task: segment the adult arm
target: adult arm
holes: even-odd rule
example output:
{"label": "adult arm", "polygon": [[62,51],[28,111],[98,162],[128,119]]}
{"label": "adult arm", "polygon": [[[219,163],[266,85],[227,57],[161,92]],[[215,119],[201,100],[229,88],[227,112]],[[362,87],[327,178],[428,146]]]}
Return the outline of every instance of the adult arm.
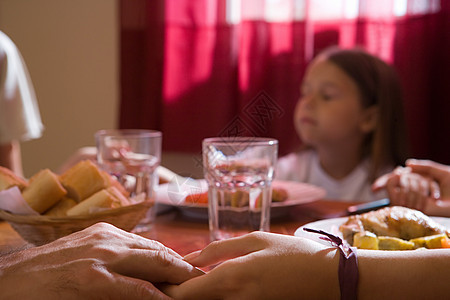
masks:
{"label": "adult arm", "polygon": [[[223,262],[208,273],[195,279],[187,281],[178,286],[171,286],[165,292],[176,299],[298,299],[302,297],[306,299],[339,299],[339,290],[337,270],[339,256],[334,248],[327,247],[310,240],[284,235],[255,232],[244,236],[212,243],[201,251],[195,252],[185,257],[187,261],[199,267],[211,266]],[[322,280],[311,280],[313,278]]]}
{"label": "adult arm", "polygon": [[8,143],[0,144],[0,166],[6,167],[12,171],[17,175],[23,177],[23,173],[21,153],[20,143],[17,141],[12,141]]}
{"label": "adult arm", "polygon": [[[185,259],[194,265],[201,267],[225,261],[206,275],[189,280],[177,286],[171,286],[166,290],[171,296],[181,299],[339,299],[338,270],[339,255],[335,248],[326,246],[307,239],[266,233],[254,233],[241,237],[212,243],[203,250],[189,255]],[[359,272],[358,299],[420,299],[427,298],[431,299],[447,297],[447,284],[450,277],[450,249],[437,249],[435,250],[399,251],[382,251],[358,250]]]}
{"label": "adult arm", "polygon": [[25,250],[5,256],[0,258],[0,286],[2,286],[2,296],[6,299],[96,299],[100,298],[111,299],[168,299],[165,295],[156,288],[154,284],[163,283],[178,284],[203,273],[193,267],[172,250],[155,241],[146,239],[137,235],[126,232],[108,224],[100,223],[46,245]]}

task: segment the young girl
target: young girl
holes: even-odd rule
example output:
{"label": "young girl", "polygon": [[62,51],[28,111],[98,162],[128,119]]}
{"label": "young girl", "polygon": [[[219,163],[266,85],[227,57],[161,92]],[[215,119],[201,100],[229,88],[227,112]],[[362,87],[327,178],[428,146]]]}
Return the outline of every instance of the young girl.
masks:
{"label": "young girl", "polygon": [[400,83],[393,69],[381,60],[361,50],[346,50],[331,48],[318,55],[308,67],[301,88],[301,96],[297,104],[294,115],[294,124],[304,146],[299,153],[292,153],[279,159],[276,176],[277,179],[305,182],[324,188],[327,192],[326,198],[340,200],[369,201],[379,199],[387,195],[382,192],[375,195],[371,189],[372,182],[379,176],[393,170],[394,166],[403,164],[406,158],[406,143]]}

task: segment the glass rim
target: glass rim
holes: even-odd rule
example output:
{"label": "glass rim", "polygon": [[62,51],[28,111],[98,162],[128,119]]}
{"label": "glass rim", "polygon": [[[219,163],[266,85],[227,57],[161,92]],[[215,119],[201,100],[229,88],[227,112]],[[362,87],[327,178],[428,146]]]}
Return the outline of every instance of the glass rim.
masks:
{"label": "glass rim", "polygon": [[252,137],[248,136],[250,137],[212,137],[203,139],[202,145],[203,144],[209,144],[213,143],[217,145],[227,145],[235,143],[240,143],[238,144],[246,143],[250,143],[254,145],[278,145],[278,140],[274,138],[262,137]]}
{"label": "glass rim", "polygon": [[136,137],[162,137],[162,132],[157,130],[143,129],[104,129],[97,131],[94,136],[97,138],[106,136],[117,137],[124,136],[133,138]]}

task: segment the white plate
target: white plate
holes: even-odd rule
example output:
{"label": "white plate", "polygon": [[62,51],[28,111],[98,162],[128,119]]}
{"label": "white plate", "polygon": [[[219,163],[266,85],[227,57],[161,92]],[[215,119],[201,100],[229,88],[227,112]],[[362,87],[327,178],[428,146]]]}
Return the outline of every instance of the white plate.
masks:
{"label": "white plate", "polygon": [[[185,199],[187,195],[206,192],[208,188],[205,180],[200,180],[186,179],[186,182],[173,182],[160,185],[157,192],[156,197],[157,202],[161,204],[173,206],[180,208],[185,213],[194,217],[198,217],[207,218],[208,210],[207,204],[186,203]],[[288,193],[288,199],[282,202],[272,202],[272,216],[275,217],[284,214],[289,210],[285,209],[296,205],[307,203],[321,199],[325,196],[326,193],[324,189],[308,184],[297,182],[274,180],[271,185],[276,188],[284,188]]]}
{"label": "white plate", "polygon": [[[319,242],[326,245],[329,245],[329,243],[318,238],[322,235],[314,233],[307,232],[302,229],[306,227],[314,229],[321,230],[331,233],[338,236],[342,238],[342,234],[339,230],[339,226],[347,221],[348,217],[343,217],[339,218],[326,219],[317,221],[306,224],[298,228],[294,233],[295,236],[308,238]],[[450,227],[450,218],[440,217],[431,217],[433,220],[449,229]]]}

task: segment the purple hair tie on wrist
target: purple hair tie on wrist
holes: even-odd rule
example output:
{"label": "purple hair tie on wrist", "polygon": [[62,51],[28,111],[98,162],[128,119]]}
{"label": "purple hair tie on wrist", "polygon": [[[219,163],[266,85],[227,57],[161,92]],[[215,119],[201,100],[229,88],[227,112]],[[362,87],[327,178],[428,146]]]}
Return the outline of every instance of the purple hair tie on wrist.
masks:
{"label": "purple hair tie on wrist", "polygon": [[341,300],[357,300],[357,292],[358,280],[359,276],[356,249],[355,247],[349,247],[343,243],[342,239],[334,235],[321,230],[319,230],[308,228],[303,228],[304,231],[320,234],[326,237],[321,236],[320,239],[330,242],[333,246],[337,247],[340,253],[339,266],[338,272],[339,282],[340,288]]}

